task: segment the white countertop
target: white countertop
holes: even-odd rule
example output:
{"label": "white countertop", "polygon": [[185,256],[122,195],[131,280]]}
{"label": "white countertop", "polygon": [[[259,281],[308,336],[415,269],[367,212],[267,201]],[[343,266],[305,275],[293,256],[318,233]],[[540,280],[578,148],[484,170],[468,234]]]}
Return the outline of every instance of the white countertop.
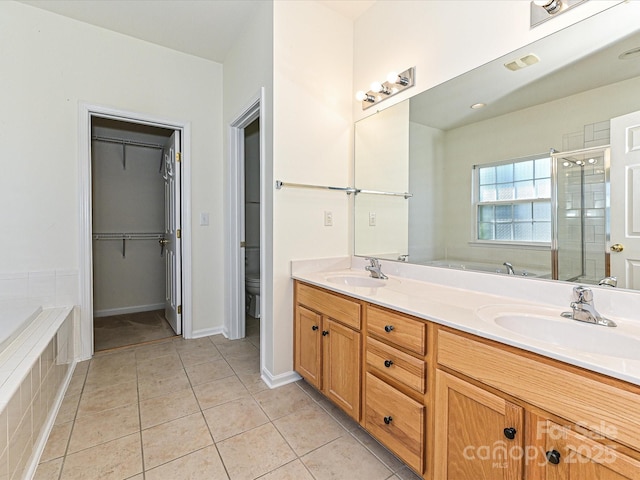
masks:
{"label": "white countertop", "polygon": [[[568,301],[565,307],[546,303],[526,301],[518,297],[523,295],[498,295],[487,292],[486,284],[498,281],[503,288],[505,280],[499,279],[495,280],[490,276],[478,277],[485,285],[484,291],[455,287],[398,275],[393,275],[383,269],[390,277],[381,288],[357,287],[331,282],[326,278],[342,275],[367,277],[361,265],[356,265],[351,269],[351,259],[346,258],[292,262],[292,277],[323,288],[408,314],[462,331],[539,354],[596,372],[640,385],[640,323],[638,319],[612,316],[606,312],[601,312],[617,323],[618,327],[612,328],[584,323],[560,317],[560,313],[570,310]],[[510,313],[533,314],[526,320],[532,322],[525,327],[546,329],[544,341],[504,328],[493,321],[496,315]],[[575,337],[583,334],[593,340],[584,351],[575,347]],[[609,349],[616,352],[615,356],[598,353]],[[498,288],[494,291],[506,292],[510,289]],[[536,289],[536,284],[528,283],[529,288]],[[514,284],[516,289],[522,286]]]}

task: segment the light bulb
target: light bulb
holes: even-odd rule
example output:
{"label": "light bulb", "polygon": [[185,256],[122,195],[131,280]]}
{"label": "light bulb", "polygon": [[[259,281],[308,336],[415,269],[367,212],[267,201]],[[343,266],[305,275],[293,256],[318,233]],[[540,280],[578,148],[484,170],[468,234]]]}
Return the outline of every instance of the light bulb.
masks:
{"label": "light bulb", "polygon": [[356,94],[356,99],[359,101],[363,101],[366,97],[366,93],[363,91],[358,91]]}
{"label": "light bulb", "polygon": [[383,86],[380,82],[375,81],[371,83],[370,88],[373,91],[378,93],[383,91],[384,87]]}
{"label": "light bulb", "polygon": [[397,83],[398,79],[398,75],[397,72],[393,71],[387,75],[387,81],[394,84]]}

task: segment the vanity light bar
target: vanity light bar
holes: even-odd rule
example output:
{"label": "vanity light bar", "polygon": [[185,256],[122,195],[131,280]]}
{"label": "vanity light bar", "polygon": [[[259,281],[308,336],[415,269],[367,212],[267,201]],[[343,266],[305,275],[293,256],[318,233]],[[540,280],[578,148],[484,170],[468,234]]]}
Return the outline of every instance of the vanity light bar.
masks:
{"label": "vanity light bar", "polygon": [[412,67],[400,73],[390,72],[385,83],[373,82],[368,92],[360,91],[356,93],[356,99],[361,101],[363,111],[364,110],[408,88],[412,87],[415,83],[415,67]]}
{"label": "vanity light bar", "polygon": [[563,13],[576,6],[587,1],[588,0],[534,0],[530,2],[530,27],[532,28]]}

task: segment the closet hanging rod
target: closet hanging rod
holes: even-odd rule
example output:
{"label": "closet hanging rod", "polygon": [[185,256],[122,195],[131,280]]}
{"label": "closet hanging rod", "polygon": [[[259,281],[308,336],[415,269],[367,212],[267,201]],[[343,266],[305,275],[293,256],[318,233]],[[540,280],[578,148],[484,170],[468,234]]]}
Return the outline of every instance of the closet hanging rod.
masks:
{"label": "closet hanging rod", "polygon": [[98,136],[92,136],[92,140],[100,141],[110,143],[114,143],[124,145],[144,147],[158,149],[163,149],[164,147],[163,145],[129,140]]}
{"label": "closet hanging rod", "polygon": [[156,240],[163,239],[165,235],[164,233],[101,233],[97,234],[93,234],[92,237],[95,240]]}
{"label": "closet hanging rod", "polygon": [[344,191],[348,195],[352,193],[357,194],[359,193],[392,196],[400,196],[406,199],[411,198],[413,194],[406,192],[389,192],[372,190],[362,189],[357,189],[353,187],[343,187],[325,186],[306,184],[283,182],[279,180],[276,180],[275,185],[276,189],[280,189],[283,187],[290,187],[314,189],[332,190],[339,191]]}

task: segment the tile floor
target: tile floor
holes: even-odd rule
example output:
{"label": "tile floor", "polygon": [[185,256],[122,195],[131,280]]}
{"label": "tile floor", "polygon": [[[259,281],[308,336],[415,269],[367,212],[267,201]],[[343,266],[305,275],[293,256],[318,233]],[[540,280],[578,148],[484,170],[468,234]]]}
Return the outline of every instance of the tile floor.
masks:
{"label": "tile floor", "polygon": [[38,480],[60,479],[219,480],[330,480],[415,480],[419,478],[350,419],[303,381],[270,390],[259,378],[259,336],[257,324],[247,325],[248,337],[242,340],[230,341],[220,335],[192,340],[177,339],[95,355],[91,360],[78,364],[34,478]]}

